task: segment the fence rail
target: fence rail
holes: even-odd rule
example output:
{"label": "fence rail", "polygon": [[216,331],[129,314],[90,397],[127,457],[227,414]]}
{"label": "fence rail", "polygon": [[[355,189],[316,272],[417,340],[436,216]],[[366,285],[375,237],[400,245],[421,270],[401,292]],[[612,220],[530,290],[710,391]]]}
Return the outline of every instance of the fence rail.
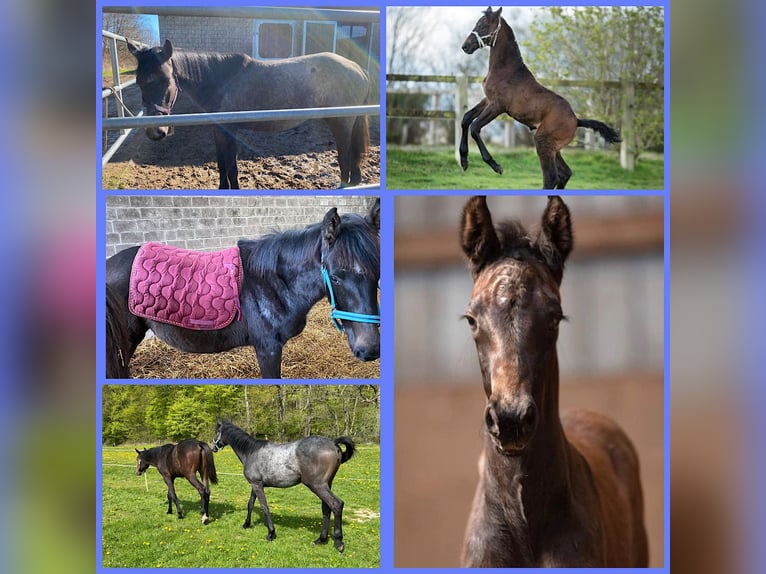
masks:
{"label": "fence rail", "polygon": [[[386,74],[386,80],[390,83],[441,83],[454,84],[454,110],[420,110],[387,108],[387,118],[398,118],[430,119],[429,133],[432,141],[436,134],[435,124],[436,120],[453,120],[455,127],[455,139],[454,144],[456,160],[459,164],[459,137],[462,117],[468,108],[468,84],[483,82],[483,76],[420,75],[416,74]],[[620,165],[627,170],[633,170],[635,166],[634,130],[635,120],[635,97],[636,89],[663,89],[663,84],[657,83],[626,81],[605,81],[561,79],[540,79],[541,84],[553,87],[565,87],[607,89],[617,89],[622,91],[622,141],[620,145]],[[432,107],[437,107],[439,97],[444,94],[443,88],[430,92],[419,87],[413,93],[425,94],[432,93]],[[512,123],[506,123],[506,145],[510,145],[513,140]],[[396,87],[392,92],[399,93],[406,91]],[[594,136],[591,132],[586,132],[588,140]]]}

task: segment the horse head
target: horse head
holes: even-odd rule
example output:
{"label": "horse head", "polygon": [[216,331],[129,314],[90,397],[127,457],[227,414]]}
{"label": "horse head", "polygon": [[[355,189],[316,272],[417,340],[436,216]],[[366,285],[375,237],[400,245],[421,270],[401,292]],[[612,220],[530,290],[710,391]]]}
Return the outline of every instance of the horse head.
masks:
{"label": "horse head", "polygon": [[571,221],[568,209],[559,196],[550,196],[542,218],[541,228],[535,236],[530,235],[516,222],[508,222],[495,228],[485,197],[474,197],[465,205],[462,216],[461,242],[474,283],[471,299],[464,315],[475,341],[486,397],[485,422],[490,438],[498,451],[509,456],[522,454],[535,432],[542,414],[550,408],[558,408],[558,368],[556,349],[559,322],[565,318],[562,312],[559,288],[562,279],[564,263],[573,246]]}
{"label": "horse head", "polygon": [[[181,90],[174,70],[174,66],[172,61],[173,47],[170,40],[166,40],[162,47],[145,47],[127,39],[127,45],[130,53],[137,59],[136,82],[141,90],[143,103],[147,116],[169,115]],[[146,135],[153,140],[159,140],[173,133],[173,127],[162,126],[146,128]]]}
{"label": "horse head", "polygon": [[222,420],[218,420],[216,424],[215,433],[215,437],[212,443],[212,448],[213,452],[217,452],[228,444],[222,437],[223,424],[224,424]]}
{"label": "horse head", "polygon": [[502,21],[501,16],[502,8],[498,8],[497,12],[492,11],[491,7],[488,7],[476,24],[462,45],[462,49],[465,53],[470,55],[477,50],[486,46],[494,46]]}
{"label": "horse head", "polygon": [[150,463],[144,458],[144,453],[145,455],[147,449],[144,448],[142,452],[137,449],[135,449],[137,453],[136,465],[136,474],[140,476],[142,474],[150,467]]}
{"label": "horse head", "polygon": [[380,274],[379,237],[380,225],[380,202],[379,197],[365,217],[354,214],[338,215],[336,208],[330,209],[326,214],[321,225],[321,271],[332,309],[331,318],[338,329],[346,334],[349,346],[355,357],[364,361],[374,360],[380,357],[380,347],[378,290]]}

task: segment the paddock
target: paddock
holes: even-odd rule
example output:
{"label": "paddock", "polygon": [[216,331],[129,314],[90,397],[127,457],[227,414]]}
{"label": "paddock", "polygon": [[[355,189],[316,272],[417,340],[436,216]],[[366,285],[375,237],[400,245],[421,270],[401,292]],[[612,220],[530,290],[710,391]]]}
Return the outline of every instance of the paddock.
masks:
{"label": "paddock", "polygon": [[[307,54],[322,50],[336,51],[360,63],[375,80],[371,95],[377,104],[377,49],[374,39],[379,32],[379,13],[371,11],[248,8],[215,10],[188,7],[176,10],[158,7],[145,10],[159,17],[161,35],[169,36],[177,47],[245,52],[259,59],[269,59],[262,42],[266,32],[288,27],[294,37],[292,51],[279,56]],[[216,156],[210,125],[221,119],[208,118],[203,125],[176,127],[174,136],[161,142],[153,142],[144,137],[143,130],[119,131],[110,122],[115,119],[133,120],[128,116],[141,114],[141,93],[132,78],[133,58],[119,62],[115,56],[118,42],[124,42],[124,38],[104,31],[104,38],[109,40],[112,57],[112,74],[103,73],[102,185],[104,189],[213,189],[218,187]],[[313,119],[286,132],[268,133],[239,130],[238,139],[241,187],[251,189],[335,189],[339,187],[337,152],[333,136],[321,120]],[[380,179],[379,106],[370,106],[370,145],[368,153],[361,166],[362,180],[366,186],[377,186]],[[188,115],[200,111],[182,94],[172,114]],[[226,37],[229,43],[210,43],[203,34],[216,38]],[[323,41],[323,37],[331,28],[333,41],[330,45]],[[358,30],[366,31],[361,47],[356,37]],[[247,112],[249,121],[257,121],[257,112]],[[255,25],[255,34],[248,39],[243,30],[252,30]],[[123,143],[118,148],[110,147],[119,139]],[[126,10],[121,8],[105,8],[109,12]],[[119,102],[113,91],[120,95],[125,108]],[[303,42],[298,47],[301,30]]]}

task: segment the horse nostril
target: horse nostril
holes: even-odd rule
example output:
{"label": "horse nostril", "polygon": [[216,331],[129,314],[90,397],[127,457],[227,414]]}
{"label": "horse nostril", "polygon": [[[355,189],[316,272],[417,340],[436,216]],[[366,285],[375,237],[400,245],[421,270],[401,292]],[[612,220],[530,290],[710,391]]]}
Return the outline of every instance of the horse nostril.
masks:
{"label": "horse nostril", "polygon": [[500,434],[498,421],[497,416],[494,407],[488,406],[485,412],[485,423],[489,432],[496,437]]}
{"label": "horse nostril", "polygon": [[530,404],[521,419],[521,427],[523,435],[528,435],[534,428],[536,421],[536,408],[534,404]]}

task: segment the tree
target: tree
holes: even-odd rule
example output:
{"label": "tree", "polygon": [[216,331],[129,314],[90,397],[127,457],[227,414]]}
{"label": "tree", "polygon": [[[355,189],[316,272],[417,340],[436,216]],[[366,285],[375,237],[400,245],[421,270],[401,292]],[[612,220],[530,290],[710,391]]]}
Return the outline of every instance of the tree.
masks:
{"label": "tree", "polygon": [[[104,11],[102,21],[102,29],[127,38],[146,44],[151,44],[158,43],[159,39],[155,35],[151,23],[152,16],[133,14],[109,13]],[[117,42],[118,52],[118,58],[120,62],[134,62],[128,51],[126,45],[122,42]],[[110,57],[111,41],[103,41],[103,52],[105,60]]]}
{"label": "tree", "polygon": [[[635,90],[635,132],[632,136],[636,156],[646,149],[663,149],[664,91],[647,85],[662,85],[664,76],[664,10],[662,6],[630,7],[587,6],[575,9],[566,7],[550,7],[545,16],[532,23],[530,40],[523,43],[525,61],[538,78],[559,78],[597,81],[627,81],[646,85]],[[592,117],[620,127],[622,118],[622,90],[604,86],[592,89],[553,87],[569,100],[579,117]]]}

